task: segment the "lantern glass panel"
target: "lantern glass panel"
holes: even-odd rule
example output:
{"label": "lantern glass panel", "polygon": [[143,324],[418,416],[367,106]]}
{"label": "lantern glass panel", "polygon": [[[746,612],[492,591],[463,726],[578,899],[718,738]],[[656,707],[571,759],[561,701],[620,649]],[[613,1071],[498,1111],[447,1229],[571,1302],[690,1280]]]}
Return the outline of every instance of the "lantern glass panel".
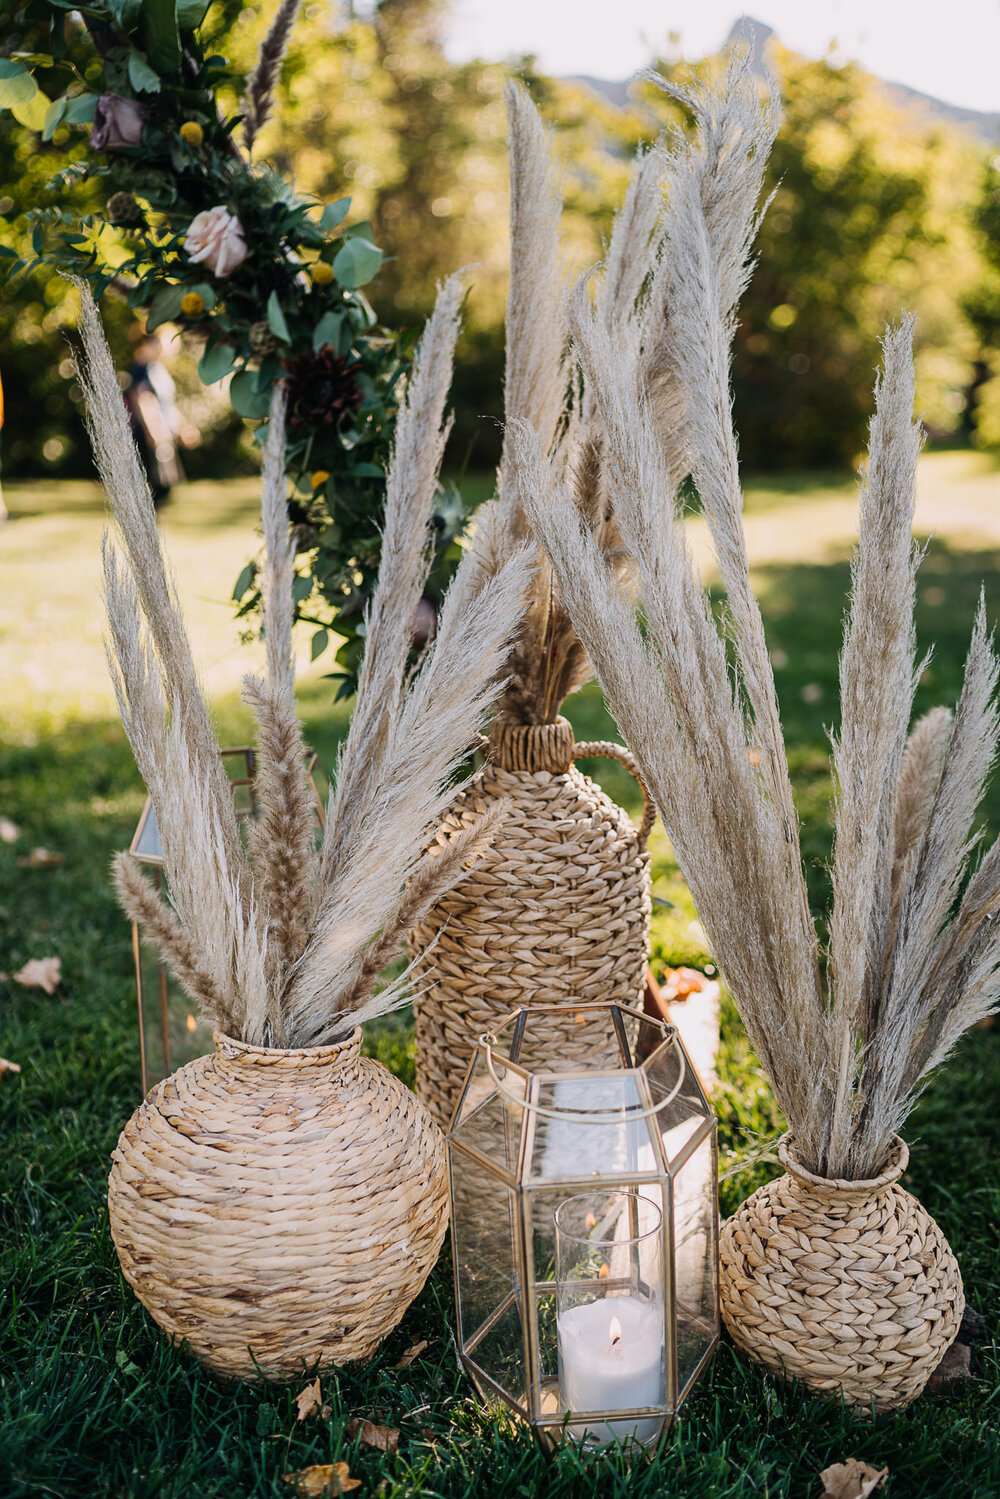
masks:
{"label": "lantern glass panel", "polygon": [[643,1068],[656,1114],[656,1126],[662,1140],[667,1166],[678,1159],[691,1139],[704,1128],[705,1120],[711,1116],[711,1110],[700,1084],[682,1048],[674,1037],[669,1037],[646,1061]]}
{"label": "lantern glass panel", "polygon": [[[453,1243],[462,1358],[483,1393],[500,1393],[510,1407],[528,1419],[547,1445],[565,1435],[598,1443],[630,1437],[645,1444],[656,1440],[717,1342],[715,1120],[682,1045],[671,1027],[619,1005],[547,1006],[518,1012],[478,1045],[449,1139],[453,1202]],[[574,1306],[600,1304],[582,1338],[607,1377],[598,1381],[607,1405],[580,1410],[593,1361],[578,1348],[568,1354],[560,1318]],[[605,1246],[588,1277],[573,1269],[559,1234],[584,1196],[581,1221],[573,1231],[592,1259],[599,1239]],[[583,1022],[594,1029],[595,1065],[567,1064],[563,1035],[578,1036]],[[606,1304],[622,1300],[620,1347]]]}

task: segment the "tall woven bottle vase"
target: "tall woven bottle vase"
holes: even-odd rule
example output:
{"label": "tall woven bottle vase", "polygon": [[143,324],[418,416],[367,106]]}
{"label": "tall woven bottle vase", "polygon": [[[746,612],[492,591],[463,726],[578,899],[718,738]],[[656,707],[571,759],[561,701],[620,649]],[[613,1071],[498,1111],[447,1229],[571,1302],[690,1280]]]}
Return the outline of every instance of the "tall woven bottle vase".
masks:
{"label": "tall woven bottle vase", "polygon": [[[511,804],[489,852],[410,935],[410,954],[421,961],[416,979],[417,1092],[443,1129],[450,1124],[475,1041],[515,1008],[566,1002],[613,1001],[641,1008],[649,943],[650,889],[647,839],[656,812],[644,788],[645,810],[639,826],[572,762],[579,756],[607,756],[619,760],[639,779],[633,758],[622,747],[604,742],[575,744],[572,725],[560,718],[554,724],[523,726],[495,723],[489,743],[487,764],[473,784],[453,801],[434,838],[439,846],[499,797]],[[621,1064],[607,1053],[607,1034],[581,1014],[569,1049],[561,1032],[559,1048],[568,1066]]]}
{"label": "tall woven bottle vase", "polygon": [[109,1184],[111,1230],[123,1272],[142,1304],[174,1343],[186,1342],[192,1354],[223,1377],[291,1379],[318,1361],[339,1364],[368,1357],[401,1318],[437,1259],[447,1224],[447,1170],[442,1135],[418,1099],[379,1063],[360,1056],[361,1030],[340,1045],[294,1051],[258,1048],[217,1035],[215,1052],[188,1064],[153,1089],[125,1127],[114,1152]]}
{"label": "tall woven bottle vase", "polygon": [[798,1379],[816,1391],[885,1412],[915,1400],[959,1331],[965,1299],[958,1264],[942,1231],[921,1204],[898,1184],[908,1160],[908,1147],[897,1136],[882,1175],[867,1181],[828,1180],[808,1172],[797,1158],[793,1138],[785,1136],[778,1149],[786,1174],[756,1191],[722,1227],[720,1246],[720,1291],[722,1316],[737,1346],[778,1375]]}

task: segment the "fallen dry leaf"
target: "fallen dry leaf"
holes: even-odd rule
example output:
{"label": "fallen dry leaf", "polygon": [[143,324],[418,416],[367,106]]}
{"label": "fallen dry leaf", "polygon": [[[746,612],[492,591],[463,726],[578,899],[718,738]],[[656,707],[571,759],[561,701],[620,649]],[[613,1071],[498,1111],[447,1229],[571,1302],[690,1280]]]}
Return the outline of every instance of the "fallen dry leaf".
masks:
{"label": "fallen dry leaf", "polygon": [[400,1434],[399,1429],[377,1424],[359,1417],[353,1417],[347,1424],[346,1432],[349,1440],[360,1438],[362,1444],[370,1446],[389,1455],[394,1455],[398,1449]]}
{"label": "fallen dry leaf", "polygon": [[397,1364],[392,1367],[397,1370],[406,1368],[432,1344],[429,1340],[422,1340],[407,1347]]}
{"label": "fallen dry leaf", "polygon": [[282,1478],[293,1486],[296,1493],[304,1495],[306,1499],[336,1499],[336,1494],[346,1494],[361,1487],[361,1478],[351,1478],[351,1471],[346,1463],[315,1463],[309,1468],[300,1468],[297,1473],[282,1473]]}
{"label": "fallen dry leaf", "polygon": [[320,1382],[318,1376],[312,1383],[308,1385],[296,1395],[297,1413],[297,1421],[301,1422],[316,1411],[322,1408],[322,1402]]}
{"label": "fallen dry leaf", "polygon": [[821,1472],[820,1477],[823,1484],[822,1499],[867,1499],[884,1481],[888,1474],[888,1467],[878,1470],[854,1458],[850,1458],[844,1463],[834,1464]]}
{"label": "fallen dry leaf", "polygon": [[45,958],[29,960],[19,971],[13,975],[14,981],[26,987],[41,987],[48,995],[54,995],[61,981],[61,959],[57,957],[45,957]]}
{"label": "fallen dry leaf", "polygon": [[6,1072],[20,1073],[21,1069],[20,1065],[6,1059],[0,1057],[0,1081]]}
{"label": "fallen dry leaf", "polygon": [[16,841],[20,834],[20,830],[17,824],[7,817],[0,817],[0,841],[10,844]]}
{"label": "fallen dry leaf", "polygon": [[16,859],[17,867],[35,868],[52,867],[62,864],[65,860],[65,854],[51,851],[43,847],[35,847],[28,856]]}

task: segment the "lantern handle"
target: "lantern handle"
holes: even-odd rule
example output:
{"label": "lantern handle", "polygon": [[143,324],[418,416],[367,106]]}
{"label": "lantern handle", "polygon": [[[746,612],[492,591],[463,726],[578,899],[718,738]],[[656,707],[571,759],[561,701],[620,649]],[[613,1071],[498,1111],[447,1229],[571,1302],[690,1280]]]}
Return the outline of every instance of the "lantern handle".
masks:
{"label": "lantern handle", "polygon": [[[622,1122],[622,1111],[590,1111],[583,1109],[556,1109],[518,1097],[504,1085],[504,1081],[497,1075],[494,1065],[492,1047],[497,1044],[497,1037],[488,1031],[480,1039],[485,1051],[487,1071],[500,1092],[522,1109],[534,1112],[544,1117],[559,1120],[576,1117],[588,1124],[617,1124]],[[669,1094],[652,1107],[639,1109],[626,1108],[625,1113],[629,1118],[652,1118],[675,1100],[686,1077],[687,1063],[683,1047],[679,1046],[677,1051],[680,1061],[680,1071],[677,1081]]]}

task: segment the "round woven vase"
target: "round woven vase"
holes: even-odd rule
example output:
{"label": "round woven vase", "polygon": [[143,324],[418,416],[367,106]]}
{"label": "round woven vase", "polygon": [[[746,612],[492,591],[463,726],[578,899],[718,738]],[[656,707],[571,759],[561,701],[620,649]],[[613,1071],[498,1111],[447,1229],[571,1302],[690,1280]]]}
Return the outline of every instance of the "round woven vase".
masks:
{"label": "round woven vase", "polygon": [[812,1174],[799,1162],[791,1136],[783,1137],[778,1152],[787,1173],[756,1191],[722,1227],[720,1246],[721,1315],[737,1345],[772,1371],[855,1405],[873,1405],[878,1412],[904,1406],[918,1396],[958,1332],[965,1306],[959,1267],[945,1237],[926,1209],[897,1183],[908,1162],[908,1146],[896,1136],[882,1175],[865,1181],[830,1180]]}
{"label": "round woven vase", "polygon": [[[573,1001],[611,1001],[641,1007],[648,953],[651,903],[647,838],[655,813],[649,797],[640,827],[572,763],[577,756],[616,757],[638,778],[633,758],[621,747],[604,742],[575,744],[572,726],[562,717],[550,725],[493,724],[485,769],[452,803],[435,836],[438,847],[500,797],[511,803],[493,844],[473,870],[454,887],[410,935],[410,954],[422,959],[416,983],[417,1092],[443,1129],[449,1126],[476,1041],[513,1009]],[[605,1029],[581,1016],[568,1048],[564,1028],[553,1027],[552,1043],[568,1066],[620,1064],[619,1056],[610,1057]],[[535,1028],[534,1041],[546,1044]]]}
{"label": "round woven vase", "polygon": [[115,1149],[109,1183],[110,1228],[124,1274],[142,1304],[174,1342],[186,1341],[193,1355],[224,1377],[291,1379],[319,1361],[337,1363],[366,1358],[401,1318],[437,1259],[447,1224],[447,1168],[442,1136],[418,1100],[378,1062],[360,1056],[361,1031],[340,1045],[300,1050],[261,1049],[217,1034],[215,1053],[195,1060],[155,1087],[128,1122]]}

